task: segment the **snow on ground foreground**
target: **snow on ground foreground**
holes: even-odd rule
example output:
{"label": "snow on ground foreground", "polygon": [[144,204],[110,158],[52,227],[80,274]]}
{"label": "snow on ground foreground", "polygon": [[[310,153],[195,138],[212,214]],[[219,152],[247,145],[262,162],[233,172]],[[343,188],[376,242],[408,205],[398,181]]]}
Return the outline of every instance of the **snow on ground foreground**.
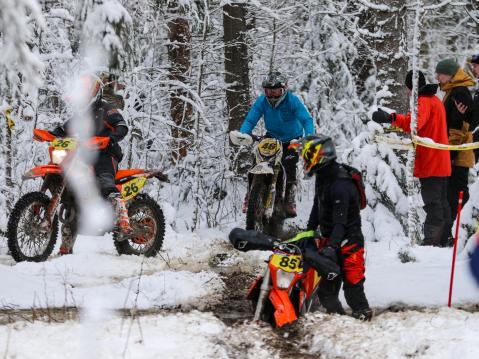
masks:
{"label": "snow on ground foreground", "polygon": [[360,322],[350,317],[317,313],[309,314],[298,323],[296,348],[289,343],[288,331],[274,331],[267,326],[248,322],[227,326],[210,313],[197,312],[142,316],[134,320],[115,317],[112,313],[83,312],[81,320],[50,324],[42,322],[29,323],[21,322],[0,326],[0,355],[5,358],[120,358],[166,358],[171,359],[236,358],[260,359],[265,358],[365,358],[392,358],[477,359],[479,355],[479,342],[476,337],[479,330],[479,313],[470,313],[455,309],[443,309],[422,312],[414,311],[381,314],[368,323]]}
{"label": "snow on ground foreground", "polygon": [[479,359],[479,341],[477,337],[479,330],[479,313],[470,313],[455,309],[442,308],[438,310],[428,310],[424,312],[410,311],[395,313],[386,313],[374,318],[370,323],[362,323],[350,317],[317,313],[308,315],[304,323],[304,345],[308,347],[308,352],[312,354],[321,354],[321,358],[412,358],[451,359],[455,358],[470,359]]}

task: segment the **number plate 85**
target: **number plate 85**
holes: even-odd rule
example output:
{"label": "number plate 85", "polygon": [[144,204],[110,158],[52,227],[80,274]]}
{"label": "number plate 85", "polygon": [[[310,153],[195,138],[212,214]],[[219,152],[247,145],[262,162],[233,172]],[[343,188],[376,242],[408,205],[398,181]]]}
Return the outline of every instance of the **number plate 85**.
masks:
{"label": "number plate 85", "polygon": [[301,272],[303,269],[302,257],[299,255],[288,255],[274,254],[270,260],[270,264],[283,270],[287,272]]}

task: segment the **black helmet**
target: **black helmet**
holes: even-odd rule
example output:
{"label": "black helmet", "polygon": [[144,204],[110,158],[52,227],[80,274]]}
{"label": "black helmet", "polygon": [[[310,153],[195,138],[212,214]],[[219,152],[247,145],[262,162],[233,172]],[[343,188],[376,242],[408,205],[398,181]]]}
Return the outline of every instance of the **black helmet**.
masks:
{"label": "black helmet", "polygon": [[287,87],[287,78],[278,71],[274,71],[269,73],[267,77],[263,80],[262,85],[267,99],[271,106],[276,107],[283,100],[286,95]]}
{"label": "black helmet", "polygon": [[331,138],[324,135],[318,134],[316,135],[309,135],[302,140],[298,149],[300,155],[303,159],[304,170],[307,176],[312,176],[317,171],[333,161],[337,158],[335,148]]}
{"label": "black helmet", "polygon": [[287,78],[282,74],[278,71],[274,71],[270,73],[269,73],[265,79],[263,80],[262,85],[263,88],[273,89],[278,88],[285,88],[287,85]]}

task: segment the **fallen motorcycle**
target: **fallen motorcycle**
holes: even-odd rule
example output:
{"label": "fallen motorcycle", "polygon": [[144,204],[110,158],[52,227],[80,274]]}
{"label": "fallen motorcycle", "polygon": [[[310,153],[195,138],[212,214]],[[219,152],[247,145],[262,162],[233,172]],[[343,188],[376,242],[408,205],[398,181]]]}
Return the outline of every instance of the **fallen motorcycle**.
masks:
{"label": "fallen motorcycle", "polygon": [[341,273],[338,264],[314,250],[313,252],[309,246],[307,259],[305,262],[305,241],[314,241],[314,230],[300,233],[290,240],[281,242],[273,237],[257,231],[234,228],[228,237],[235,248],[244,252],[251,250],[263,250],[272,251],[263,274],[258,277],[250,286],[247,297],[255,306],[254,320],[261,320],[279,328],[295,322],[299,316],[309,312],[319,305],[317,293],[318,287],[321,280],[332,280]]}
{"label": "fallen motorcycle", "polygon": [[[74,159],[75,153],[81,146],[89,150],[98,150],[105,149],[109,143],[109,137],[94,137],[84,143],[80,143],[74,138],[58,138],[47,130],[35,129],[33,138],[37,141],[50,143],[49,152],[50,160],[48,164],[35,167],[26,172],[22,179],[28,180],[42,177],[42,184],[40,190],[25,194],[18,200],[9,216],[7,231],[8,246],[12,256],[17,262],[24,261],[42,262],[46,260],[51,254],[57,239],[60,222],[64,223],[76,221],[80,210],[76,199],[76,195],[66,179],[65,172],[69,168],[68,164]],[[113,233],[114,246],[119,254],[127,254],[151,256],[155,256],[162,246],[165,230],[165,223],[163,211],[157,203],[149,196],[140,192],[148,179],[156,178],[162,182],[167,181],[167,177],[160,171],[149,171],[142,169],[127,169],[118,171],[115,178],[117,187],[126,201],[132,232],[126,238],[117,232]],[[105,234],[109,229],[105,229],[100,233],[95,234]]]}

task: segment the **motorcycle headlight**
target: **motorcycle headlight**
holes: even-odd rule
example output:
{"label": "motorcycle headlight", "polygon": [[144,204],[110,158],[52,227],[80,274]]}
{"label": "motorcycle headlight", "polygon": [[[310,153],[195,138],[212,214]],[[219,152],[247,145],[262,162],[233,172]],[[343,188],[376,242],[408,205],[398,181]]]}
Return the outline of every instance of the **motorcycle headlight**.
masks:
{"label": "motorcycle headlight", "polygon": [[294,278],[295,274],[294,272],[287,272],[280,269],[276,272],[277,285],[279,289],[287,289],[290,285]]}
{"label": "motorcycle headlight", "polygon": [[55,164],[61,164],[67,155],[67,151],[65,150],[53,150],[52,153],[52,163]]}

